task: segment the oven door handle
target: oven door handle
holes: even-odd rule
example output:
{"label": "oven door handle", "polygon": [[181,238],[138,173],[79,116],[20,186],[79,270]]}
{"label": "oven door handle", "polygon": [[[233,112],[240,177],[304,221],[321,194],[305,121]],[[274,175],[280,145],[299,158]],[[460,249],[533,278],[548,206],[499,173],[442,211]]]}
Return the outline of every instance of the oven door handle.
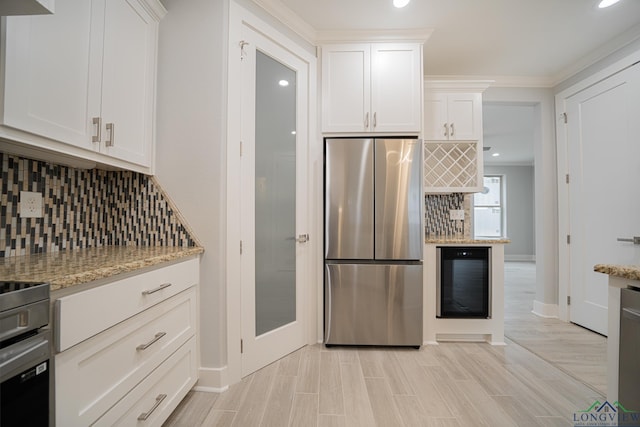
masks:
{"label": "oven door handle", "polygon": [[21,341],[0,350],[0,383],[39,363],[49,358],[49,343],[48,336],[49,332],[47,331]]}

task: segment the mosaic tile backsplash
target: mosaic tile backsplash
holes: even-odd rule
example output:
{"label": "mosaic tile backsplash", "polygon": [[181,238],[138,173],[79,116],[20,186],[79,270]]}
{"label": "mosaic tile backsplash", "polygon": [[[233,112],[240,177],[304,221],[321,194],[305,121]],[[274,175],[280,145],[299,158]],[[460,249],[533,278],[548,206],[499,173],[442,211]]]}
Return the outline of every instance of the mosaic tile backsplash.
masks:
{"label": "mosaic tile backsplash", "polygon": [[[425,236],[435,238],[441,237],[464,238],[468,239],[471,235],[471,231],[469,222],[470,214],[471,195],[460,193],[450,193],[452,194],[432,195],[434,194],[425,195]],[[450,220],[450,210],[457,210],[462,208],[465,212],[465,220]]]}
{"label": "mosaic tile backsplash", "polygon": [[[153,177],[127,171],[83,170],[17,157],[0,152],[1,173],[0,178],[0,258],[45,252],[51,252],[112,245],[155,246],[197,246],[196,242],[180,219],[179,214],[164,195]],[[20,199],[20,191],[40,192],[43,196],[43,218],[21,218],[18,214]]]}

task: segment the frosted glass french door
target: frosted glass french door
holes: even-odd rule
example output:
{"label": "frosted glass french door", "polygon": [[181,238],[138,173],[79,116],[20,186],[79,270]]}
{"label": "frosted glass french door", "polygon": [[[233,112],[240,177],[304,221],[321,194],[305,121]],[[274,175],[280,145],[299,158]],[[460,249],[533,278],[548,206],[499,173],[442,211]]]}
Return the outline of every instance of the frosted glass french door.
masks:
{"label": "frosted glass french door", "polygon": [[303,317],[304,285],[305,281],[308,246],[305,228],[307,199],[306,184],[307,141],[303,138],[306,133],[308,71],[304,62],[253,30],[245,28],[243,32],[243,67],[241,183],[242,251],[241,259],[242,315],[242,376],[247,375],[305,345]]}

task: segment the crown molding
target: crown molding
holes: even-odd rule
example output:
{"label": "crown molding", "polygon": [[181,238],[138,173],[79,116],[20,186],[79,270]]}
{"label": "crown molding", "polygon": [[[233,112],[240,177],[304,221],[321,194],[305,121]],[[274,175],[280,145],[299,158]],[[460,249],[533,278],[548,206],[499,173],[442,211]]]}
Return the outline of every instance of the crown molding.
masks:
{"label": "crown molding", "polygon": [[434,90],[443,90],[449,92],[482,92],[494,84],[494,80],[481,80],[469,78],[470,79],[462,79],[452,78],[449,76],[440,76],[436,79],[429,75],[424,81],[424,85],[425,89]]}
{"label": "crown molding", "polygon": [[556,82],[554,78],[546,77],[522,76],[512,76],[460,75],[425,75],[425,81],[436,81],[445,80],[450,82],[461,81],[461,83],[467,81],[489,81],[491,87],[514,87],[547,88],[555,86]]}
{"label": "crown molding", "polygon": [[327,30],[317,31],[317,42],[320,44],[329,43],[352,42],[372,42],[381,41],[388,42],[396,41],[425,43],[431,36],[434,30],[432,29],[379,29],[377,30]]}
{"label": "crown molding", "polygon": [[404,29],[364,30],[317,30],[309,24],[297,14],[279,0],[253,0],[253,2],[308,42],[314,45],[326,43],[355,42],[363,41],[370,42],[380,41],[391,42],[396,41],[425,43],[431,36],[434,30],[432,29]]}
{"label": "crown molding", "polygon": [[604,44],[568,67],[562,70],[554,76],[554,87],[572,77],[594,65],[628,45],[640,39],[640,24],[632,27],[618,36]]}
{"label": "crown molding", "polygon": [[317,31],[297,14],[285,5],[279,0],[253,0],[253,2],[262,8],[271,15],[312,45],[317,45]]}

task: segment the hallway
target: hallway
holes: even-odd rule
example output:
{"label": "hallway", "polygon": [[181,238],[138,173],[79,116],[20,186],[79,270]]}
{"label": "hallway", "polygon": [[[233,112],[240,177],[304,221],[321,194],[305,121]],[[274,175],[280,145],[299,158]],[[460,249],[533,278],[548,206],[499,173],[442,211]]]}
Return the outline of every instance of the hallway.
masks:
{"label": "hallway", "polygon": [[561,321],[555,318],[544,318],[537,316],[531,312],[535,295],[535,262],[505,262],[505,336],[577,379],[605,395],[607,386],[606,374],[607,360],[607,338],[574,324]]}

